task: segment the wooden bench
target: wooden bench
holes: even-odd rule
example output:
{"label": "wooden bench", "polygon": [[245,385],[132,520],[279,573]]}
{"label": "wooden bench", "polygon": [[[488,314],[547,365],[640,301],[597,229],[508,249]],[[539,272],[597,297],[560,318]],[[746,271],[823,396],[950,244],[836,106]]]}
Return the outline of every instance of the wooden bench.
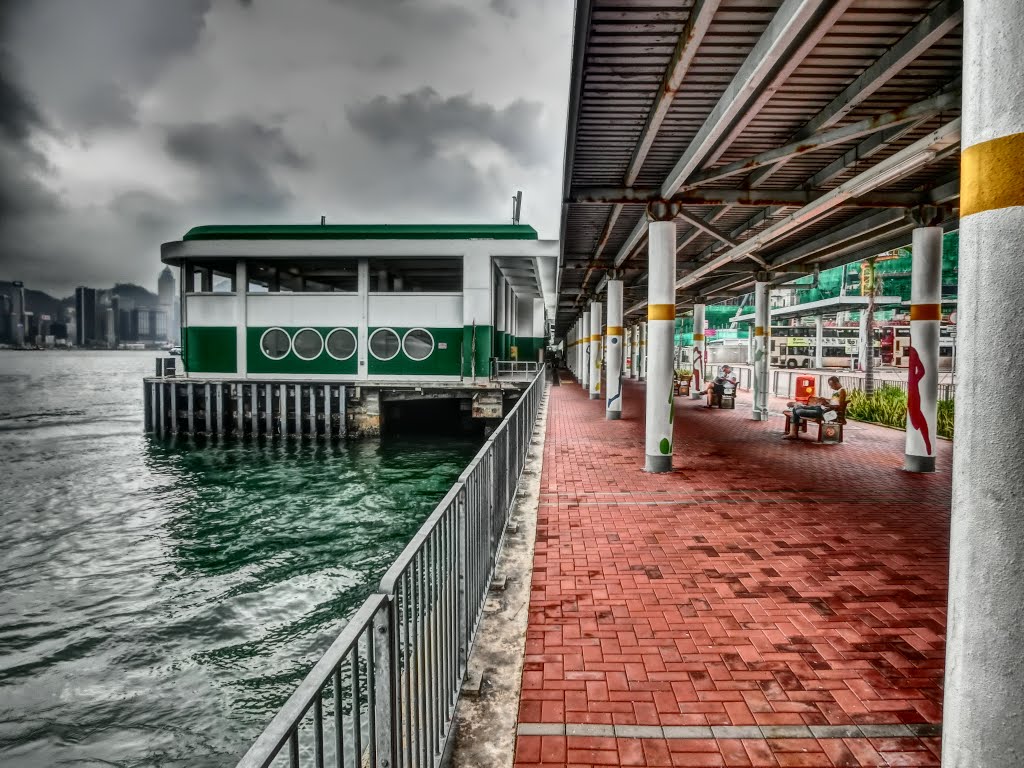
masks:
{"label": "wooden bench", "polygon": [[[817,442],[825,444],[837,444],[843,442],[844,425],[846,424],[846,406],[834,410],[838,417],[832,421],[826,421],[821,417],[814,418],[808,417],[801,417],[799,433],[806,433],[808,422],[813,422],[818,425]],[[784,430],[784,434],[789,434],[792,418],[792,409],[787,409],[784,413],[786,418]]]}

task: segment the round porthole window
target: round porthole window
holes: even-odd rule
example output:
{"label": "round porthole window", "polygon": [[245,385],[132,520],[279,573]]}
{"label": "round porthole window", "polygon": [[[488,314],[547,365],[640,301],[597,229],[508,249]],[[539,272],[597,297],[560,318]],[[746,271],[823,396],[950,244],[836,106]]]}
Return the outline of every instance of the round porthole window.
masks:
{"label": "round porthole window", "polygon": [[409,330],[405,335],[403,342],[403,349],[406,355],[411,359],[415,361],[420,361],[425,359],[430,356],[434,348],[434,341],[432,335],[424,329],[419,328]]}
{"label": "round porthole window", "polygon": [[298,331],[295,335],[292,341],[292,348],[296,356],[303,360],[310,361],[315,359],[322,353],[324,346],[324,342],[319,332],[311,328],[305,328]]}
{"label": "round porthole window", "polygon": [[329,333],[325,343],[327,353],[333,358],[340,361],[347,360],[355,354],[357,346],[356,336],[348,328],[336,328]]}
{"label": "round porthole window", "polygon": [[375,331],[369,338],[369,349],[375,358],[384,361],[392,359],[398,354],[401,344],[399,337],[392,329],[386,328],[382,328]]}
{"label": "round porthole window", "polygon": [[290,339],[287,333],[281,328],[271,328],[263,333],[260,343],[263,354],[268,358],[274,360],[281,360],[287,355],[291,347]]}

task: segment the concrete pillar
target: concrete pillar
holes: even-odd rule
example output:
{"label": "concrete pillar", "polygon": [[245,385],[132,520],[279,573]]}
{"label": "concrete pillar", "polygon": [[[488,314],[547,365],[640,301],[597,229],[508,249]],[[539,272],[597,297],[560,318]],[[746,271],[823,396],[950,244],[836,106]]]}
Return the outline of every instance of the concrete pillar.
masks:
{"label": "concrete pillar", "polygon": [[987,768],[1024,764],[1024,600],[1024,521],[1020,501],[1024,496],[1024,475],[1021,471],[1020,443],[1024,428],[1019,382],[1012,377],[1024,355],[1024,339],[1019,322],[1024,294],[1024,93],[1021,87],[1020,64],[1024,59],[1024,4],[1016,0],[966,0],[963,30],[963,119],[961,169],[958,334],[958,366],[966,372],[957,385],[952,491],[952,514],[942,764],[948,768]]}
{"label": "concrete pillar", "polygon": [[606,388],[606,418],[610,420],[621,419],[622,405],[622,395],[621,382],[624,339],[623,318],[623,282],[619,280],[609,280],[607,287],[608,311],[607,337],[608,345]]}
{"label": "concrete pillar", "polygon": [[868,321],[869,313],[863,308],[860,313],[858,340],[859,353],[858,355],[859,371],[865,371],[867,367],[867,356],[872,350],[872,346],[868,337]]}
{"label": "concrete pillar", "polygon": [[506,337],[508,330],[506,309],[507,287],[505,278],[499,273],[497,277],[494,296],[495,300],[494,312],[495,316],[495,341],[492,355],[500,360],[505,360]]}
{"label": "concrete pillar", "polygon": [[666,472],[672,470],[673,427],[675,405],[673,394],[673,372],[672,367],[675,318],[675,263],[676,229],[673,221],[651,221],[648,226],[648,249],[649,279],[648,283],[647,364],[645,466],[647,472]]}
{"label": "concrete pillar", "polygon": [[590,317],[589,366],[588,387],[590,399],[599,399],[601,395],[601,357],[602,335],[602,304],[598,302],[591,302]]}
{"label": "concrete pillar", "polygon": [[770,319],[769,282],[758,280],[755,284],[755,311],[753,375],[753,396],[752,419],[758,421],[767,421],[768,414]]}
{"label": "concrete pillar", "polygon": [[645,381],[647,377],[647,322],[643,320],[640,324],[639,333],[638,364],[638,376],[641,381]]}
{"label": "concrete pillar", "polygon": [[939,371],[939,343],[941,307],[942,261],[942,227],[915,227],[912,237],[912,258],[910,324],[910,341],[908,373],[908,398],[904,470],[912,472],[935,472],[937,402]]}
{"label": "concrete pillar", "polygon": [[504,307],[505,305],[505,324],[506,330],[505,343],[503,353],[503,359],[507,360],[511,359],[511,348],[514,344],[515,326],[515,295],[511,284],[506,281]]}
{"label": "concrete pillar", "polygon": [[693,310],[693,345],[691,356],[693,375],[691,394],[691,399],[699,399],[703,393],[705,373],[704,368],[706,357],[705,326],[705,303],[695,303]]}
{"label": "concrete pillar", "polygon": [[462,304],[463,324],[462,375],[466,381],[479,382],[488,380],[490,376],[490,358],[494,355],[495,333],[492,302],[494,274],[490,252],[473,248],[463,255],[463,300]]}
{"label": "concrete pillar", "polygon": [[247,263],[243,260],[237,260],[236,265],[235,285],[236,319],[236,374],[243,377],[247,375],[247,332],[248,328],[247,313],[247,291],[248,287],[247,274]]}
{"label": "concrete pillar", "polygon": [[819,369],[823,367],[823,316],[819,315],[814,318],[815,322],[815,327],[816,337],[815,346],[814,367]]}
{"label": "concrete pillar", "polygon": [[580,383],[583,389],[589,392],[589,385],[591,369],[590,359],[591,355],[591,346],[590,342],[591,334],[591,314],[589,309],[583,312],[581,330],[581,346],[580,367]]}
{"label": "concrete pillar", "polygon": [[544,363],[548,337],[545,319],[545,313],[544,300],[541,298],[532,298],[532,305],[533,353],[533,359],[539,362]]}
{"label": "concrete pillar", "polygon": [[380,269],[377,274],[377,292],[388,292],[388,271],[385,269]]}

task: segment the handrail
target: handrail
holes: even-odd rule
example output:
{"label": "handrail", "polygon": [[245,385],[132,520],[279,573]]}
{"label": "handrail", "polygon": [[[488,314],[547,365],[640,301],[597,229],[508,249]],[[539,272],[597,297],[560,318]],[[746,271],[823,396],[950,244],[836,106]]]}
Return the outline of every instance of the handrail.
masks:
{"label": "handrail", "polygon": [[[436,766],[445,749],[470,654],[526,459],[544,390],[544,371],[541,367],[512,408],[381,579],[377,592],[367,599],[238,764],[236,768],[268,768],[287,744],[289,766],[297,768],[310,753],[317,768],[329,763],[341,768],[369,765],[390,768]],[[332,699],[323,705],[330,687]],[[334,736],[325,742],[325,730]]]}

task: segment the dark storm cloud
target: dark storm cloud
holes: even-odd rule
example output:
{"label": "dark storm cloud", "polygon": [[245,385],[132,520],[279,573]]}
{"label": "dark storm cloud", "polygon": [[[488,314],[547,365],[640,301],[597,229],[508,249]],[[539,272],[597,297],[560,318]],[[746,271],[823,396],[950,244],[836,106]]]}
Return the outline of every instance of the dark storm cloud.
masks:
{"label": "dark storm cloud", "polygon": [[126,191],[116,196],[111,203],[111,210],[141,231],[160,234],[173,230],[177,217],[172,200],[147,190],[141,189]]}
{"label": "dark storm cloud", "polygon": [[224,123],[194,123],[169,127],[166,132],[164,147],[173,158],[200,171],[203,187],[202,198],[215,209],[225,211],[272,211],[284,205],[293,195],[275,178],[274,171],[280,168],[298,170],[308,167],[308,159],[291,145],[278,127],[265,126],[247,118],[236,118]]}
{"label": "dark storm cloud", "polygon": [[427,156],[437,155],[443,148],[462,142],[486,142],[496,144],[524,166],[544,160],[540,121],[543,109],[542,104],[518,99],[502,109],[475,101],[468,94],[442,98],[433,88],[425,87],[392,99],[382,96],[346,109],[346,115],[351,125],[363,135],[380,144],[413,146]]}

